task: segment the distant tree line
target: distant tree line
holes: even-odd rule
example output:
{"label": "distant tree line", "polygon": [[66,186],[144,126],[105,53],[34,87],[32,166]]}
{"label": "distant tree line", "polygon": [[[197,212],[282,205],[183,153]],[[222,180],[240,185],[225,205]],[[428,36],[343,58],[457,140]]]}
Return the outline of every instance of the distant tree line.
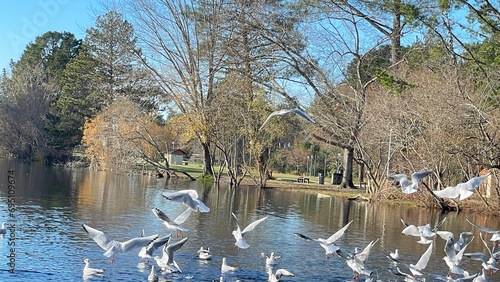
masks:
{"label": "distant tree line", "polygon": [[[435,189],[468,179],[484,168],[499,168],[500,153],[498,92],[500,5],[488,1],[368,0],[346,1],[317,0],[269,1],[175,0],[171,1],[119,0],[112,10],[98,18],[83,40],[76,39],[71,33],[48,32],[27,46],[21,58],[3,72],[0,84],[0,128],[3,137],[0,143],[3,152],[22,158],[64,162],[72,159],[74,146],[83,145],[94,167],[110,169],[114,166],[126,167],[133,159],[140,159],[163,168],[170,168],[164,153],[174,141],[203,153],[205,174],[218,179],[227,171],[232,184],[239,184],[244,177],[252,177],[260,187],[265,187],[269,168],[278,171],[286,168],[303,174],[308,166],[307,156],[318,156],[323,160],[314,164],[315,172],[331,173],[336,167],[339,152],[344,173],[341,187],[354,187],[357,181],[369,181],[370,193],[380,197],[392,197],[394,190],[388,189],[387,176],[390,172],[410,172],[428,167],[434,171],[429,184]],[[308,112],[318,123],[308,124],[294,116],[277,117],[260,131],[258,129],[269,113],[277,109],[297,107]],[[495,198],[500,198],[500,189],[495,186]]]}

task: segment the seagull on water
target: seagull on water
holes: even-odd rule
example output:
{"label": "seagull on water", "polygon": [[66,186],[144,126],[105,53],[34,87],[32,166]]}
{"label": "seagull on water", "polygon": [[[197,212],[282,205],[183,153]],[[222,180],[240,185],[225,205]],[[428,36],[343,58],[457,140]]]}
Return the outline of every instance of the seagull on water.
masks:
{"label": "seagull on water", "polygon": [[304,112],[299,109],[295,108],[293,109],[283,109],[276,111],[272,112],[266,119],[259,129],[258,128],[259,132],[264,126],[271,118],[272,117],[278,115],[283,115],[289,113],[294,113],[304,118],[310,122],[314,124],[316,124],[316,121],[314,120],[308,115]]}
{"label": "seagull on water", "polygon": [[266,253],[261,253],[262,258],[263,257],[266,257],[266,265],[268,265],[270,266],[278,264],[278,260],[281,259],[281,256],[276,255],[274,252],[271,252],[270,255],[264,254]]}
{"label": "seagull on water", "polygon": [[209,212],[210,210],[199,198],[197,191],[193,189],[187,190],[182,190],[174,192],[165,192],[161,195],[168,200],[176,202],[181,203],[187,206],[193,211],[199,211],[205,213]]}
{"label": "seagull on water", "polygon": [[283,269],[279,269],[274,273],[273,273],[271,268],[267,268],[268,280],[270,282],[276,282],[280,281],[281,277],[284,276],[294,277],[294,274],[287,270]]}
{"label": "seagull on water", "polygon": [[401,232],[405,235],[410,236],[420,237],[420,241],[416,241],[421,244],[428,244],[432,242],[432,240],[427,239],[433,237],[437,234],[436,233],[437,229],[443,224],[446,219],[445,217],[441,222],[440,222],[433,228],[431,228],[430,224],[428,224],[421,226],[410,225],[402,219],[401,220],[402,224],[406,226],[404,230]]}
{"label": "seagull on water", "polygon": [[189,216],[192,210],[189,208],[187,209],[176,218],[172,221],[164,212],[155,207],[152,211],[163,223],[166,227],[168,229],[174,232],[176,232],[176,237],[183,237],[183,236],[182,232],[186,232],[190,230],[180,225],[189,217]]}
{"label": "seagull on water", "polygon": [[236,240],[235,244],[237,247],[242,249],[246,249],[250,246],[246,241],[244,237],[251,231],[260,223],[266,219],[267,219],[267,216],[251,223],[242,230],[241,230],[239,221],[235,214],[232,211],[232,216],[236,219],[237,229],[232,232],[233,235]]}
{"label": "seagull on water", "polygon": [[83,276],[84,278],[97,277],[103,277],[105,271],[102,269],[92,268],[90,267],[90,263],[88,258],[87,257],[84,261],[85,265],[83,271]]}
{"label": "seagull on water", "polygon": [[317,239],[313,239],[309,237],[299,233],[293,233],[297,236],[308,241],[314,241],[319,242],[320,246],[324,248],[325,249],[326,257],[328,258],[338,250],[339,250],[339,248],[335,243],[345,232],[349,226],[352,222],[351,220],[349,223],[348,223],[342,228],[332,235],[327,239],[319,238]]}
{"label": "seagull on water", "polygon": [[210,253],[210,248],[204,249],[203,247],[199,247],[201,248],[198,251],[198,256],[200,260],[207,260],[211,259],[212,255]]}
{"label": "seagull on water", "polygon": [[439,191],[432,191],[437,196],[443,198],[451,198],[453,199],[459,197],[459,200],[464,200],[472,195],[474,190],[481,184],[481,182],[488,178],[490,174],[490,171],[486,174],[481,176],[475,177],[464,183],[460,183],[455,186],[451,186]]}
{"label": "seagull on water", "polygon": [[233,272],[236,271],[237,267],[230,266],[228,265],[225,257],[222,258],[221,273]]}
{"label": "seagull on water", "polygon": [[386,257],[389,258],[392,262],[397,263],[400,261],[400,256],[398,248],[397,250],[396,248],[394,252],[390,252],[389,256]]}
{"label": "seagull on water", "polygon": [[148,276],[148,282],[158,282],[159,280],[158,275],[157,277],[156,271],[154,265],[152,265],[151,268],[150,274]]}
{"label": "seagull on water", "polygon": [[0,235],[2,235],[2,236],[6,234],[7,233],[6,222],[4,222],[1,224],[0,231]]}
{"label": "seagull on water", "polygon": [[136,237],[124,242],[109,239],[106,234],[99,230],[93,228],[85,224],[81,224],[83,228],[90,237],[105,251],[104,255],[110,258],[110,262],[114,262],[114,255],[117,253],[124,253],[135,249],[140,248],[148,244],[157,238],[158,238],[158,234],[145,237]]}
{"label": "seagull on water", "polygon": [[364,275],[368,277],[372,275],[372,271],[365,268],[365,263],[370,253],[371,249],[375,244],[379,239],[372,241],[364,248],[362,252],[358,252],[354,254],[347,253],[349,254],[345,255],[340,249],[336,251],[338,255],[346,260],[348,266],[353,270],[354,274],[353,279],[358,280],[360,275]]}
{"label": "seagull on water", "polygon": [[406,194],[411,194],[417,191],[418,189],[418,184],[421,180],[432,172],[432,170],[423,170],[415,172],[411,175],[411,182],[408,181],[408,176],[405,174],[392,174],[387,177],[394,179],[398,181],[401,187],[401,191]]}
{"label": "seagull on water", "polygon": [[158,266],[164,272],[169,273],[173,273],[177,272],[182,273],[181,269],[175,261],[174,256],[175,252],[179,250],[186,242],[188,240],[188,236],[176,242],[171,244],[168,243],[164,245],[162,253],[162,257],[156,256],[154,258]]}

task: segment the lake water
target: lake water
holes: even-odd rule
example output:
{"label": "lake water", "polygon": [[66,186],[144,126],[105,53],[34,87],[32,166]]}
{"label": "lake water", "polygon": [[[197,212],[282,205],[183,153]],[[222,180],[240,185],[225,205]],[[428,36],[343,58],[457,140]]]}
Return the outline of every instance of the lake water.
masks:
{"label": "lake water", "polygon": [[[89,258],[93,267],[106,269],[105,278],[93,278],[89,281],[147,281],[148,271],[137,268],[139,258],[136,251],[116,256],[116,263],[110,263],[96,243],[82,229],[82,223],[103,231],[113,239],[124,240],[139,236],[143,228],[147,235],[156,234],[163,236],[169,233],[150,209],[157,207],[173,218],[183,211],[185,206],[167,201],[161,196],[162,192],[194,188],[211,211],[205,214],[193,213],[183,225],[190,230],[184,234],[190,239],[176,254],[175,259],[184,273],[160,275],[170,281],[219,281],[222,257],[227,257],[228,264],[239,267],[235,272],[223,275],[224,281],[267,281],[265,260],[260,254],[274,252],[282,256],[278,266],[294,273],[296,277],[285,277],[282,281],[350,281],[354,275],[343,259],[336,256],[328,259],[318,243],[305,241],[293,234],[297,232],[316,238],[326,238],[352,220],[347,232],[337,242],[344,249],[364,248],[370,241],[379,238],[365,266],[375,271],[380,281],[399,281],[388,269],[391,265],[386,255],[398,248],[405,262],[415,264],[428,245],[417,244],[418,237],[403,236],[401,218],[412,224],[433,223],[447,217],[441,229],[459,233],[465,230],[473,231],[476,237],[467,249],[471,252],[486,251],[478,236],[480,232],[465,221],[466,215],[453,213],[443,215],[437,211],[317,196],[319,191],[267,190],[245,187],[231,189],[226,186],[205,186],[196,181],[158,179],[141,175],[121,175],[77,169],[66,169],[10,160],[0,160],[0,220],[15,225],[14,235],[9,233],[0,239],[0,281],[82,281],[83,259]],[[231,211],[238,216],[242,226],[267,215],[266,220],[247,236],[250,249],[234,249],[234,239],[231,233],[236,227]],[[444,261],[444,240],[436,237],[431,259],[425,272],[438,275],[446,275],[448,269]],[[496,230],[500,229],[499,219],[467,214],[468,219],[480,225]],[[480,263],[465,258],[462,267],[472,274],[481,270]],[[213,257],[208,261],[197,260],[197,249],[209,246]],[[10,214],[8,203],[9,196],[15,199],[15,210]],[[490,276],[491,281],[500,281],[500,273]],[[173,241],[180,240],[173,235]],[[15,176],[15,182],[9,186]],[[435,281],[434,277],[426,281]]]}

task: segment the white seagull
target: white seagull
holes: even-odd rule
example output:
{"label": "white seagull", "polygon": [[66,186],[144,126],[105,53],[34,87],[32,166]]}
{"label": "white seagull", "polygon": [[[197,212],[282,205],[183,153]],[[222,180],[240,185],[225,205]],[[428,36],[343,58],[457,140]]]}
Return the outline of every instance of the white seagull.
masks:
{"label": "white seagull", "polygon": [[7,233],[6,222],[4,222],[1,224],[0,231],[0,235],[5,235]]}
{"label": "white seagull", "polygon": [[158,282],[159,280],[159,279],[156,273],[154,265],[152,265],[151,268],[150,274],[148,276],[148,282]]}
{"label": "white seagull", "polygon": [[157,238],[149,243],[149,244],[141,248],[141,249],[138,254],[138,256],[142,259],[148,259],[153,258],[153,252],[164,245],[168,243],[171,237],[171,234],[168,235],[160,238]]}
{"label": "white seagull", "polygon": [[168,200],[176,202],[181,203],[187,206],[193,211],[199,211],[205,213],[211,211],[199,198],[197,191],[193,189],[187,190],[182,190],[174,192],[165,192],[161,195]]}
{"label": "white seagull", "polygon": [[316,124],[316,121],[315,121],[308,115],[304,112],[299,109],[295,108],[293,109],[283,109],[276,111],[272,112],[266,119],[259,129],[258,128],[259,132],[270,119],[272,117],[276,115],[283,115],[289,113],[294,113],[304,118],[310,122],[314,124]]}
{"label": "white seagull", "polygon": [[280,281],[281,277],[284,276],[294,277],[294,274],[284,269],[279,269],[274,273],[273,273],[271,268],[267,268],[268,280],[270,282],[276,282]]}
{"label": "white seagull", "polygon": [[221,271],[222,273],[233,272],[238,268],[236,267],[230,266],[228,265],[225,257],[223,257],[222,260]]}
{"label": "white seagull", "polygon": [[423,170],[415,172],[411,175],[411,182],[408,181],[408,176],[405,174],[392,174],[387,177],[392,178],[398,181],[401,187],[401,191],[406,194],[411,194],[417,191],[418,189],[418,184],[421,180],[432,172],[432,170]]}
{"label": "white seagull", "polygon": [[171,244],[166,244],[163,248],[162,257],[156,256],[154,258],[157,264],[163,272],[169,273],[182,272],[180,268],[174,259],[174,253],[178,250],[185,244],[188,239],[188,236],[176,242]]}
{"label": "white seagull", "polygon": [[481,261],[483,269],[487,271],[490,274],[494,273],[498,271],[497,263],[500,258],[500,250],[494,248],[492,249],[489,248],[487,243],[486,242],[483,238],[482,233],[480,233],[480,238],[488,252],[488,254],[487,255],[481,252],[467,253],[464,254],[464,256],[472,259],[475,260]]}
{"label": "white seagull", "polygon": [[448,238],[452,238],[453,242],[453,246],[455,251],[460,251],[462,248],[466,243],[468,238],[473,235],[473,233],[469,231],[465,231],[460,233],[458,241],[454,239],[454,235],[452,232],[448,231],[436,231],[436,234],[445,240],[448,240]]}
{"label": "white seagull", "polygon": [[267,254],[263,253],[261,253],[261,254],[262,257],[266,257],[266,265],[268,265],[270,266],[278,264],[278,260],[281,259],[281,256],[276,255],[274,252],[271,252],[269,256]]}
{"label": "white seagull", "polygon": [[83,228],[92,239],[105,251],[104,256],[110,257],[110,261],[114,263],[114,255],[117,253],[123,253],[137,249],[142,247],[148,244],[157,238],[158,234],[145,237],[136,237],[124,242],[109,239],[103,232],[93,228],[85,224],[82,224]]}
{"label": "white seagull", "polygon": [[459,183],[458,185],[451,187],[451,186],[439,191],[432,191],[437,196],[443,198],[451,198],[453,199],[459,197],[459,200],[463,200],[467,198],[472,195],[474,190],[491,174],[489,173],[481,176],[475,177],[464,183]]}
{"label": "white seagull", "polygon": [[338,255],[346,260],[348,266],[353,270],[354,274],[353,280],[358,280],[360,275],[364,275],[368,277],[372,275],[372,271],[365,268],[365,263],[370,253],[371,249],[375,244],[379,239],[372,241],[364,248],[362,252],[356,253],[354,255],[349,253],[346,256],[340,249],[336,251]]}
{"label": "white seagull", "polygon": [[431,242],[427,250],[422,255],[419,260],[415,265],[411,264],[410,263],[409,268],[412,273],[414,277],[419,276],[423,276],[423,273],[421,272],[427,265],[431,255],[433,246],[433,243]]}
{"label": "white seagull", "polygon": [[422,225],[424,226],[417,226],[406,223],[402,218],[401,221],[406,227],[404,228],[402,232],[404,235],[411,236],[420,237],[420,241],[416,241],[421,244],[428,244],[432,242],[433,241],[426,238],[429,238],[434,237],[436,234],[437,229],[443,224],[446,219],[445,217],[443,220],[436,225],[436,227],[432,228],[431,228],[430,224]]}
{"label": "white seagull", "polygon": [[389,256],[386,257],[388,258],[392,261],[396,263],[398,263],[400,260],[400,255],[398,249],[394,249],[396,250],[394,252],[390,252]]}
{"label": "white seagull", "polygon": [[202,247],[201,246],[199,251],[198,249],[198,255],[199,259],[203,260],[207,260],[211,259],[212,255],[210,253],[210,248],[205,249]]}
{"label": "white seagull", "polygon": [[187,209],[176,218],[172,221],[164,212],[155,207],[152,211],[163,223],[166,227],[168,229],[174,232],[176,232],[176,237],[183,237],[183,236],[182,232],[186,232],[190,230],[180,225],[189,217],[189,216],[192,210],[189,208]]}
{"label": "white seagull", "polygon": [[490,237],[490,241],[496,242],[500,241],[500,230],[495,230],[497,231],[488,228],[477,225],[473,223],[466,218],[467,222],[468,222],[472,225],[479,229],[481,231],[488,233],[493,234],[491,238]]}
{"label": "white seagull", "polygon": [[468,273],[461,268],[460,269],[459,265],[463,257],[465,250],[467,247],[472,241],[472,239],[457,252],[456,253],[455,247],[455,243],[452,237],[448,237],[445,244],[444,249],[446,256],[443,258],[449,268],[449,274],[455,274],[467,276]]}
{"label": "white seagull", "polygon": [[237,227],[237,229],[232,232],[233,235],[236,240],[235,245],[239,248],[243,249],[247,249],[250,245],[247,243],[244,237],[251,231],[260,223],[266,219],[267,219],[267,216],[251,223],[242,230],[241,230],[239,221],[235,214],[232,211],[232,216],[236,219]]}
{"label": "white seagull", "polygon": [[97,277],[103,277],[105,272],[103,269],[92,268],[90,267],[90,263],[88,258],[87,257],[84,261],[85,265],[83,271],[83,277],[85,278],[89,278],[94,276]]}
{"label": "white seagull", "polygon": [[319,242],[320,246],[324,248],[325,249],[326,257],[328,258],[338,250],[339,250],[339,248],[335,243],[345,232],[349,226],[352,222],[351,220],[349,223],[348,223],[342,228],[332,235],[327,239],[320,238],[316,239],[313,239],[309,237],[299,233],[293,233],[297,236],[303,239],[310,241],[314,241]]}

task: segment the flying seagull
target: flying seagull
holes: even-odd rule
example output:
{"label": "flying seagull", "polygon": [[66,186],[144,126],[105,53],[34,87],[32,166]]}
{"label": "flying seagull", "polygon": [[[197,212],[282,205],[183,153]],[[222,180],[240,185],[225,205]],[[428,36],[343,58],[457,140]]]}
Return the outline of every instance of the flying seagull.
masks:
{"label": "flying seagull", "polygon": [[165,192],[161,195],[168,200],[176,202],[181,203],[187,206],[193,211],[199,211],[205,213],[211,211],[199,198],[197,191],[193,189],[187,190],[182,190],[175,192]]}
{"label": "flying seagull", "polygon": [[411,178],[411,182],[408,181],[408,176],[405,174],[392,174],[387,177],[392,178],[398,181],[401,187],[401,191],[406,194],[411,194],[417,191],[418,189],[418,184],[421,180],[432,172],[432,170],[423,170],[412,173]]}
{"label": "flying seagull", "polygon": [[402,232],[404,235],[411,236],[420,237],[420,240],[416,242],[422,244],[428,244],[432,242],[432,240],[427,239],[435,236],[438,228],[443,224],[446,219],[446,217],[441,221],[433,228],[432,229],[429,223],[425,225],[419,226],[411,225],[406,222],[402,219],[401,218],[401,222],[405,225],[405,227]]}
{"label": "flying seagull", "polygon": [[172,221],[164,212],[155,207],[152,211],[163,223],[166,227],[168,229],[176,232],[176,237],[179,237],[179,233],[181,238],[183,236],[182,232],[186,232],[190,230],[180,225],[189,217],[189,216],[192,210],[189,208]]}
{"label": "flying seagull", "polygon": [[102,249],[106,251],[104,254],[105,256],[110,257],[110,261],[114,263],[114,255],[117,253],[124,253],[147,245],[158,237],[158,234],[145,237],[141,237],[133,238],[127,241],[123,242],[118,241],[109,239],[106,234],[99,230],[93,228],[85,224],[82,224],[83,228],[87,233]]}
{"label": "flying seagull", "polygon": [[246,227],[242,230],[241,231],[240,224],[240,223],[238,219],[234,213],[231,213],[232,215],[236,220],[237,225],[237,229],[232,232],[232,233],[236,240],[235,245],[240,248],[242,249],[246,249],[250,246],[246,241],[244,237],[251,231],[260,223],[266,219],[267,219],[267,216],[251,223]]}
{"label": "flying seagull", "polygon": [[308,241],[314,241],[319,242],[320,246],[324,248],[325,249],[326,257],[328,258],[340,248],[334,243],[345,233],[345,232],[349,226],[352,222],[351,220],[349,223],[348,223],[342,228],[332,235],[327,239],[319,238],[317,239],[313,239],[305,235],[298,233],[293,233],[297,236]]}
{"label": "flying seagull", "polygon": [[259,131],[263,128],[266,123],[270,120],[270,118],[276,115],[283,115],[289,113],[294,113],[304,118],[310,122],[314,124],[316,124],[316,121],[314,120],[308,115],[299,109],[295,108],[293,109],[283,109],[276,111],[272,112],[266,119],[259,129]]}
{"label": "flying seagull", "polygon": [[459,200],[463,200],[471,196],[473,192],[480,184],[484,180],[491,174],[489,173],[481,176],[475,177],[464,183],[460,183],[457,185],[452,187],[448,187],[442,190],[432,192],[437,196],[443,198],[455,198],[459,197]]}
{"label": "flying seagull", "polygon": [[177,272],[182,273],[180,268],[174,259],[174,255],[176,251],[177,251],[185,244],[189,237],[185,237],[179,241],[171,244],[168,243],[164,245],[162,255],[162,257],[156,256],[154,258],[157,264],[163,272],[168,273],[173,273]]}

